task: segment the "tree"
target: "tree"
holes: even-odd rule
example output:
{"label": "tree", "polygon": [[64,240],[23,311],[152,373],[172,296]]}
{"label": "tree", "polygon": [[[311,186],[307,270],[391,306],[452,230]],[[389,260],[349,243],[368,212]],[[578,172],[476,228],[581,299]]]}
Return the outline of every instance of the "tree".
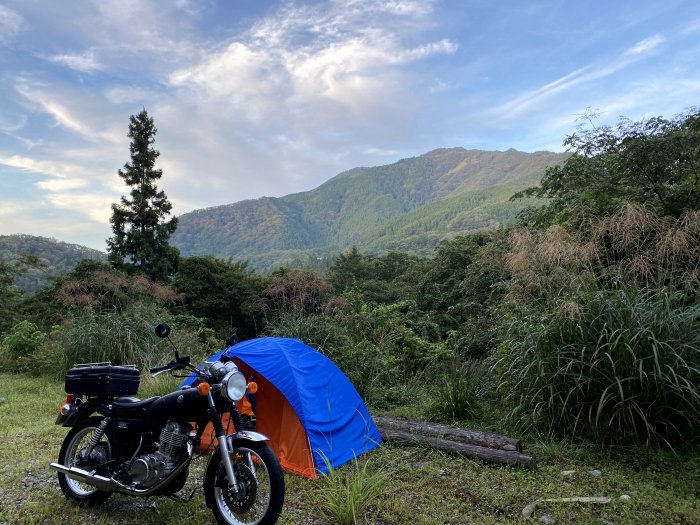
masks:
{"label": "tree", "polygon": [[247,270],[247,263],[236,263],[226,262],[211,256],[194,256],[181,259],[177,273],[171,285],[177,292],[185,295],[185,310],[192,315],[206,319],[207,325],[216,330],[218,335],[225,339],[229,337],[235,331],[241,340],[256,336],[255,318],[253,310],[253,297],[262,287],[262,280]]}
{"label": "tree", "polygon": [[131,188],[130,199],[122,196],[121,203],[112,205],[113,214],[111,220],[114,237],[108,239],[109,260],[113,267],[125,269],[130,272],[140,271],[155,279],[166,279],[176,272],[179,255],[179,251],[167,242],[177,226],[177,217],[165,220],[172,207],[163,191],[158,191],[154,182],[162,176],[162,170],[153,168],[160,153],[153,148],[156,132],[153,119],[144,110],[136,115],[131,115],[128,136],[131,140],[130,149],[131,160],[117,173]]}
{"label": "tree", "polygon": [[662,215],[678,218],[688,211],[700,209],[700,110],[696,109],[670,120],[658,117],[636,122],[624,119],[615,127],[606,126],[580,130],[566,139],[564,143],[574,154],[561,166],[548,168],[539,186],[525,190],[513,197],[532,196],[550,198],[545,207],[528,209],[520,216],[524,223],[539,226],[574,223],[585,214],[604,216],[612,214],[620,205],[628,202],[649,205]]}

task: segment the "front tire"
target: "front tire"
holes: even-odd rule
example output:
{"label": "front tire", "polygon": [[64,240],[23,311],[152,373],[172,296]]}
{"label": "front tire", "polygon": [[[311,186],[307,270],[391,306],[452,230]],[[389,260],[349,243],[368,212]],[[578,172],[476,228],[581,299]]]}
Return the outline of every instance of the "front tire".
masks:
{"label": "front tire", "polygon": [[[79,453],[88,446],[95,432],[99,431],[101,417],[91,417],[76,424],[67,435],[62,445],[57,463],[68,467],[75,466],[88,470],[93,469],[112,458],[112,447],[105,433],[99,441],[88,458],[81,458]],[[89,485],[70,478],[63,473],[58,472],[59,485],[66,498],[81,506],[91,506],[102,502],[109,497],[112,493],[99,490]]]}
{"label": "front tire", "polygon": [[271,525],[275,524],[282,510],[285,490],[283,474],[278,460],[269,446],[263,442],[233,441],[231,456],[239,490],[236,494],[229,486],[227,475],[221,459],[221,451],[217,448],[210,459],[204,481],[204,490],[207,506],[211,508],[218,523],[228,525]]}

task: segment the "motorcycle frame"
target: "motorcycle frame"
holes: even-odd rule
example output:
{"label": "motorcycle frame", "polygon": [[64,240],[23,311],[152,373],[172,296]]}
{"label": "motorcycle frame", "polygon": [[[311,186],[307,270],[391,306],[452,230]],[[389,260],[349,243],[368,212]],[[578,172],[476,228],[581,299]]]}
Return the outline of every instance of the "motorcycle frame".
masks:
{"label": "motorcycle frame", "polygon": [[[221,416],[222,412],[209,391],[207,395],[209,407],[205,416],[196,421],[197,431],[195,438],[187,443],[187,458],[165,478],[151,487],[138,489],[125,485],[112,477],[108,478],[76,467],[69,467],[56,463],[51,463],[50,467],[72,479],[88,484],[100,490],[142,497],[155,495],[166,486],[189,465],[192,460],[195,445],[199,443],[207,423],[212,423],[221,453],[221,458],[231,487],[234,491],[238,490],[237,481],[231,458],[234,440],[253,442],[269,441],[268,437],[258,432],[246,430],[236,431],[228,436],[224,429]],[[65,427],[74,427],[79,421],[96,413],[104,417],[101,424],[106,432],[113,423],[112,419],[114,415],[113,400],[88,398],[85,402],[78,398],[74,401],[75,407],[60,415],[55,423]],[[238,413],[234,403],[225,408],[237,420]],[[139,443],[129,461],[133,460],[141,449],[143,435],[142,431]],[[109,434],[114,435],[112,428]]]}

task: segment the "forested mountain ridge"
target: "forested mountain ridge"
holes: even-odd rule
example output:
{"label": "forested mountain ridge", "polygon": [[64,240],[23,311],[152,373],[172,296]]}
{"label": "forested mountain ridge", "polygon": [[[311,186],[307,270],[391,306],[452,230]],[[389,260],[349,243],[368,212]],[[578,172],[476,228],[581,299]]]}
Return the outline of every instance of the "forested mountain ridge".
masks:
{"label": "forested mountain ridge", "polygon": [[545,152],[526,153],[510,149],[504,152],[450,148],[439,149],[385,166],[355,168],[339,174],[313,190],[277,198],[266,197],[190,212],[179,217],[179,227],[171,239],[184,255],[212,255],[250,260],[252,267],[262,268],[300,258],[321,256],[356,244],[361,250],[382,251],[389,248],[428,254],[440,239],[488,227],[511,223],[522,204],[507,201],[514,192],[537,183],[547,166],[561,164],[569,154]]}
{"label": "forested mountain ridge", "polygon": [[14,281],[17,286],[27,291],[34,291],[48,283],[51,277],[65,274],[72,269],[79,260],[86,259],[106,260],[107,254],[81,245],[67,243],[50,238],[21,234],[0,235],[0,262],[13,263],[27,257],[36,258],[35,264],[29,265],[24,273],[17,276]]}

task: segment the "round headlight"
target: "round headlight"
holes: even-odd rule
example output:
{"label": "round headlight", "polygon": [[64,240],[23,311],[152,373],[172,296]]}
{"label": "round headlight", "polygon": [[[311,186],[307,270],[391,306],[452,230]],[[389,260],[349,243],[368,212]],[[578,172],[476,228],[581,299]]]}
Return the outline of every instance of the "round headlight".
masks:
{"label": "round headlight", "polygon": [[227,398],[231,401],[238,401],[245,395],[247,384],[244,376],[240,371],[236,370],[228,373],[222,380],[222,390]]}

